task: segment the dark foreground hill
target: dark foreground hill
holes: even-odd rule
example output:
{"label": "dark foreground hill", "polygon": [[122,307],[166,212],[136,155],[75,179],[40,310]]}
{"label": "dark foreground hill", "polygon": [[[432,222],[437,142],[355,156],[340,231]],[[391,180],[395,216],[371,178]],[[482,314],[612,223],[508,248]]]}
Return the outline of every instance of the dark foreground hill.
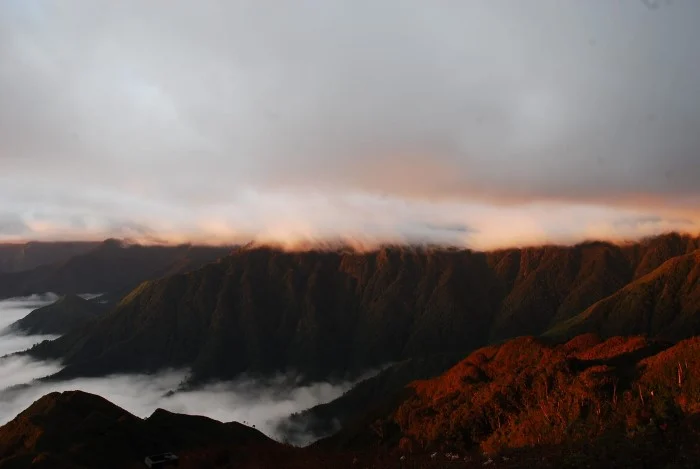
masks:
{"label": "dark foreground hill", "polygon": [[90,249],[56,262],[38,266],[29,270],[0,274],[0,298],[24,296],[36,293],[52,292],[62,294],[101,293],[132,289],[142,281],[176,273],[189,271],[228,254],[232,248],[184,245],[174,246],[147,246],[127,244],[117,240],[107,240]]}
{"label": "dark foreground hill", "polygon": [[[627,318],[635,326],[629,330],[654,333],[668,328],[647,328],[650,318],[664,314],[663,321],[684,337],[697,333],[697,289],[692,276],[697,271],[699,239],[673,234],[623,246],[597,242],[574,246],[513,249],[486,253],[458,250],[388,247],[372,252],[285,252],[269,248],[240,249],[216,263],[185,274],[174,275],[142,284],[101,320],[52,342],[37,345],[30,353],[38,358],[61,358],[67,365],[61,376],[92,375],[123,371],[148,371],[166,367],[191,367],[194,381],[232,378],[243,372],[271,373],[296,369],[310,378],[324,379],[335,374],[355,374],[393,362],[436,354],[463,354],[494,341],[521,335],[539,335],[614,297],[617,316]],[[627,287],[645,282],[650,277],[659,279],[654,292],[673,291],[675,295],[662,312],[653,301],[632,301],[636,289]],[[685,268],[667,268],[676,258]],[[620,328],[610,328],[611,333],[628,333]],[[682,301],[683,308],[672,307]]]}
{"label": "dark foreground hill", "polygon": [[203,449],[212,450],[224,445],[232,451],[245,447],[248,451],[268,447],[273,449],[279,445],[258,431],[237,423],[223,423],[203,417],[175,414],[159,409],[146,419],[140,419],[98,396],[78,391],[51,393],[41,398],[0,429],[0,469],[33,467],[42,468],[115,468],[144,467],[144,458],[149,455],[164,452],[191,452]]}
{"label": "dark foreground hill", "polygon": [[106,311],[106,306],[98,302],[88,300],[76,295],[65,295],[49,305],[36,309],[23,318],[10,325],[11,329],[27,334],[56,334],[60,335],[72,330],[83,326],[96,319]]}

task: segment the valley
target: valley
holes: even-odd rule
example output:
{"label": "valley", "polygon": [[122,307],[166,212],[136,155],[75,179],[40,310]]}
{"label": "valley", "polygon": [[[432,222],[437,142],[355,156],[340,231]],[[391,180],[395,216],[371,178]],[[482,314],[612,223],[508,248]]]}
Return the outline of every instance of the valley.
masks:
{"label": "valley", "polygon": [[[589,464],[602,457],[616,468],[649,456],[637,441],[659,441],[664,451],[678,452],[679,431],[696,434],[700,394],[697,390],[700,265],[698,237],[670,234],[631,244],[591,243],[489,252],[392,246],[365,253],[341,251],[285,251],[264,247],[236,248],[216,260],[182,273],[151,270],[139,286],[120,297],[119,290],[90,295],[43,296],[25,300],[27,314],[6,323],[7,330],[38,343],[1,360],[36,372],[0,395],[19,413],[22,403],[52,426],[58,418],[48,409],[75,401],[79,420],[98,412],[108,425],[110,412],[122,412],[134,421],[116,434],[140,446],[124,449],[125,460],[112,460],[82,433],[72,437],[88,446],[76,453],[25,444],[22,451],[11,441],[27,441],[21,415],[0,429],[0,467],[20,467],[30,459],[50,467],[90,467],[90,458],[106,458],[104,467],[125,467],[141,453],[178,450],[186,467],[229,467],[269,460],[284,459],[292,467],[321,467],[327,459],[341,466],[360,459],[402,468],[409,457],[416,467],[431,467],[458,454],[461,463],[478,467],[490,460],[499,467],[516,467],[509,462],[535,459],[544,464]],[[244,463],[232,455],[233,447],[186,436],[155,437],[149,415],[159,408],[248,422],[239,405],[267,418],[256,422],[268,436],[244,447]],[[73,388],[112,395],[138,415],[85,393],[71,394]],[[206,399],[232,411],[213,411],[191,399]],[[211,422],[212,439],[234,438]],[[185,415],[174,419],[172,431],[186,431]],[[688,461],[696,447],[685,445],[678,462]],[[120,253],[103,261],[119,266],[125,255]],[[150,401],[125,397],[138,388]],[[625,461],[619,461],[608,451],[624,448]],[[145,383],[160,383],[160,398]]]}

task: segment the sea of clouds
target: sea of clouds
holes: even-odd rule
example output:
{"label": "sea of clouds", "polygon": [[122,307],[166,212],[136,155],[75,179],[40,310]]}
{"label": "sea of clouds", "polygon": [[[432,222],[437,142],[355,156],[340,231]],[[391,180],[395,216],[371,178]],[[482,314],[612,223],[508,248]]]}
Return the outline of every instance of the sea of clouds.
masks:
{"label": "sea of clouds", "polygon": [[[159,407],[174,412],[206,416],[223,422],[236,421],[255,427],[271,437],[281,441],[286,439],[279,424],[292,414],[335,399],[351,388],[354,383],[349,381],[302,384],[296,375],[280,375],[265,379],[244,377],[235,381],[221,382],[187,390],[177,390],[188,374],[188,370],[164,370],[155,374],[112,375],[98,378],[81,378],[55,382],[36,381],[61,370],[61,363],[34,360],[22,355],[9,355],[26,349],[39,342],[56,338],[56,336],[24,335],[8,326],[34,309],[55,301],[56,295],[35,295],[30,297],[0,300],[0,425],[5,424],[43,395],[56,391],[79,390],[99,395],[139,417],[146,417]],[[311,437],[301,443],[311,442]]]}

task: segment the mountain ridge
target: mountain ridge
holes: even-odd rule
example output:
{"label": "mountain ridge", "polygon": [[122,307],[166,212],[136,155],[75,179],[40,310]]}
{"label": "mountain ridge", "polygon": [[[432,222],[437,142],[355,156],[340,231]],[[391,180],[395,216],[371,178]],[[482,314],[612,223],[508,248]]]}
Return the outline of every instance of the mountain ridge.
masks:
{"label": "mountain ridge", "polygon": [[39,265],[34,268],[17,272],[0,273],[0,298],[18,297],[38,293],[54,292],[61,295],[69,294],[113,292],[122,289],[132,289],[145,280],[192,270],[228,254],[233,247],[219,247],[199,246],[187,244],[172,246],[126,244],[121,240],[108,239],[79,254],[70,256],[57,262]]}
{"label": "mountain ridge", "polygon": [[325,379],[339,370],[356,374],[391,362],[438,353],[465,353],[491,342],[518,335],[539,335],[582,312],[671,259],[694,251],[700,243],[697,238],[672,234],[625,246],[599,242],[574,246],[515,249],[481,253],[467,250],[386,248],[370,252],[288,252],[262,247],[236,249],[228,256],[189,273],[173,275],[143,283],[106,316],[89,327],[36,347],[28,353],[39,358],[62,358],[67,365],[60,377],[122,371],[152,371],[162,367],[190,367],[195,381],[230,379],[244,372],[273,373],[293,369],[308,375],[310,379]]}

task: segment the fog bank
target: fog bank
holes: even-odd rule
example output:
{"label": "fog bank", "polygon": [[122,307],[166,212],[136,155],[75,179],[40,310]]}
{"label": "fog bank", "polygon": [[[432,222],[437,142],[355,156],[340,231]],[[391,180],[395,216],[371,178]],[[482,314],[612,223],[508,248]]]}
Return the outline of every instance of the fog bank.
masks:
{"label": "fog bank", "polygon": [[[23,318],[34,310],[52,303],[59,297],[51,292],[45,294],[38,294],[20,298],[13,298],[5,300],[0,300],[0,357],[17,352],[25,350],[40,342],[57,338],[57,335],[26,335],[18,331],[12,330],[9,326],[18,320]],[[2,387],[6,386],[4,373],[0,371],[0,376]],[[4,370],[4,366],[0,364],[0,370]]]}
{"label": "fog bank", "polygon": [[[248,378],[214,384],[187,391],[169,392],[176,390],[187,374],[185,370],[170,370],[151,375],[115,375],[99,378],[86,378],[57,382],[34,382],[29,385],[0,390],[0,425],[5,424],[43,395],[56,391],[80,390],[99,395],[139,417],[146,418],[159,408],[179,413],[206,416],[223,422],[236,421],[256,428],[273,438],[283,442],[285,435],[280,432],[279,423],[291,414],[335,399],[351,388],[352,382],[322,382],[301,386],[295,384],[296,380],[283,375],[264,380]],[[59,370],[54,364],[28,360],[20,357],[9,357],[0,361],[0,382],[11,387]]]}

